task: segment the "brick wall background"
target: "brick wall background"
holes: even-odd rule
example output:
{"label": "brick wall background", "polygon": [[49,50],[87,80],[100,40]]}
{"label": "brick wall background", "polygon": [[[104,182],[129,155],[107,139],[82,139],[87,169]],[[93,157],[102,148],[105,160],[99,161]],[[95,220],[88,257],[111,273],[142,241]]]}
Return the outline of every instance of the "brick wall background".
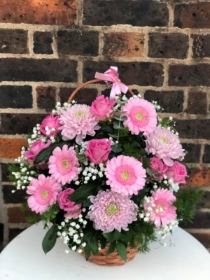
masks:
{"label": "brick wall background", "polygon": [[[202,202],[198,205],[193,223],[185,223],[181,225],[203,243],[206,248],[210,248],[210,87],[210,1],[192,0],[69,0],[0,0],[0,163],[2,175],[0,193],[0,240],[1,246],[5,246],[8,242],[29,225],[25,220],[25,215],[20,209],[21,205],[25,200],[24,193],[20,191],[14,195],[11,191],[13,187],[7,178],[8,174],[7,168],[9,163],[13,163],[15,158],[19,156],[20,147],[26,144],[25,137],[41,119],[53,109],[57,101],[65,102],[73,89],[83,82],[93,78],[96,71],[103,72],[111,66],[118,65],[121,80],[134,90],[139,91],[146,100],[157,100],[165,109],[163,116],[173,116],[176,120],[179,133],[184,147],[188,152],[185,161],[191,169],[192,173],[187,182],[187,186],[203,188],[204,194]],[[82,90],[77,97],[80,102],[90,104],[97,94],[106,88],[102,85],[91,85],[86,91]]]}

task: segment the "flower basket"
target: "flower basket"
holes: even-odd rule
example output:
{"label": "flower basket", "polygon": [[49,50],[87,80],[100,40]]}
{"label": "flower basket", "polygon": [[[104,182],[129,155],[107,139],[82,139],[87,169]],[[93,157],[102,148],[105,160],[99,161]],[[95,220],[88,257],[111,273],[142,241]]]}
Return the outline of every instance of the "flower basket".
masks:
{"label": "flower basket", "polygon": [[[126,249],[127,257],[124,261],[115,249],[113,253],[107,254],[109,247],[110,246],[106,246],[105,248],[100,250],[97,255],[93,255],[92,253],[88,259],[88,261],[94,263],[98,265],[105,266],[118,266],[123,265],[128,262],[134,259],[138,251],[138,249],[136,248],[127,247]],[[84,253],[81,253],[81,255],[85,257]]]}
{"label": "flower basket", "polygon": [[[192,220],[195,206],[201,198],[202,190],[180,189],[180,185],[185,184],[188,173],[187,168],[182,161],[185,154],[174,126],[173,117],[161,117],[162,109],[157,102],[150,102],[133,93],[127,86],[120,81],[117,67],[112,67],[104,73],[96,73],[95,79],[82,84],[73,92],[66,103],[62,104],[58,103],[55,109],[41,123],[36,125],[28,139],[28,147],[23,147],[20,156],[17,160],[18,165],[10,165],[10,178],[14,183],[17,191],[21,189],[26,191],[28,197],[27,206],[36,214],[28,218],[29,222],[43,221],[48,230],[43,239],[42,246],[45,253],[49,252],[55,245],[57,238],[61,238],[66,247],[66,254],[71,250],[81,254],[89,261],[102,265],[121,265],[133,259],[137,252],[149,252],[149,244],[155,240],[164,245],[164,238],[176,228],[181,220]],[[83,104],[77,104],[73,99],[79,90],[87,85],[104,81],[110,89],[110,97],[99,95],[90,106]],[[129,97],[125,94],[129,91]]]}

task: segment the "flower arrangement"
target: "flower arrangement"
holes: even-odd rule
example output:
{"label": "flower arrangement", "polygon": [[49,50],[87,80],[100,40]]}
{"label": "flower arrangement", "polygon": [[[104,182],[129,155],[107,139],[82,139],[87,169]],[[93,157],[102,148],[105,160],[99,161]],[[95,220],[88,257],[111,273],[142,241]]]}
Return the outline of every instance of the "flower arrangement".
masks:
{"label": "flower arrangement", "polygon": [[149,250],[149,243],[158,239],[163,245],[165,236],[173,231],[183,219],[192,220],[195,204],[200,200],[201,194],[199,190],[180,189],[179,184],[185,184],[188,174],[186,166],[181,162],[185,155],[177,133],[174,128],[174,122],[172,117],[161,119],[158,115],[162,110],[156,102],[150,102],[142,99],[140,95],[126,96],[126,91],[133,92],[119,80],[118,67],[112,67],[104,73],[96,73],[95,77],[106,82],[111,88],[110,98],[100,94],[90,105],[78,104],[73,100],[62,105],[58,103],[55,109],[41,123],[36,125],[28,139],[28,148],[22,148],[21,155],[17,160],[18,165],[10,165],[10,178],[16,186],[17,191],[21,189],[26,190],[28,207],[37,215],[32,217],[34,221],[43,221],[48,230],[43,240],[42,246],[45,253],[51,250],[59,236],[67,246],[66,251],[72,250],[84,254],[87,260],[92,255],[97,255],[103,248],[108,247],[107,256],[116,250],[122,259],[126,262],[128,247],[144,252]]}

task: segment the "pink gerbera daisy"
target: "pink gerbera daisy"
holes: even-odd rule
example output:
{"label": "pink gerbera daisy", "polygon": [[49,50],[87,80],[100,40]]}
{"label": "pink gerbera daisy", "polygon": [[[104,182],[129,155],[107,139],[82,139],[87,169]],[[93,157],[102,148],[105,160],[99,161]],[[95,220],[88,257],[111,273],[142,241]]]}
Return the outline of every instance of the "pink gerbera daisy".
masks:
{"label": "pink gerbera daisy", "polygon": [[163,226],[176,219],[176,207],[171,204],[176,200],[176,198],[172,193],[172,192],[166,189],[158,189],[157,191],[153,192],[151,197],[150,198],[146,197],[144,204],[144,208],[146,216],[152,222],[158,227]]}
{"label": "pink gerbera daisy", "polygon": [[55,181],[56,180],[51,177],[46,177],[43,174],[39,175],[38,179],[34,179],[34,177],[31,181],[31,185],[27,187],[27,194],[31,195],[28,199],[28,205],[31,209],[33,211],[41,214],[48,210],[49,206],[55,203],[56,202],[58,193],[61,191],[61,185]]}
{"label": "pink gerbera daisy", "polygon": [[159,127],[157,127],[151,134],[146,137],[146,149],[145,149],[148,154],[150,153],[163,160],[164,163],[168,166],[172,166],[174,162],[170,159],[176,159],[185,155],[184,150],[181,145],[178,136],[174,134],[170,131],[165,128]]}
{"label": "pink gerbera daisy", "polygon": [[98,122],[98,121],[95,116],[91,113],[90,108],[91,107],[87,105],[83,105],[77,104],[65,110],[62,110],[60,117],[61,128],[60,126],[62,136],[64,141],[65,140],[73,139],[76,137],[75,142],[80,145],[82,141],[86,136],[87,135],[94,136],[95,134],[95,130],[99,129]]}
{"label": "pink gerbera daisy", "polygon": [[121,229],[128,230],[128,224],[132,223],[132,222],[137,220],[136,216],[137,212],[137,205],[131,200],[127,196],[123,196],[120,194],[108,190],[106,191],[99,191],[96,196],[91,196],[90,199],[93,204],[89,207],[90,210],[87,215],[87,218],[93,221],[93,225],[96,230],[100,230],[104,232],[110,232],[116,229],[116,230],[121,231]]}
{"label": "pink gerbera daisy", "polygon": [[126,119],[128,120],[124,121],[124,125],[128,127],[129,131],[133,134],[138,135],[141,131],[145,135],[149,135],[155,128],[157,124],[157,114],[153,104],[143,99],[135,97],[135,98],[128,99],[130,100],[123,106],[122,110],[126,113],[124,115],[128,118]]}
{"label": "pink gerbera daisy", "polygon": [[63,184],[69,183],[73,180],[77,180],[79,172],[78,168],[79,164],[75,151],[73,147],[69,147],[65,144],[62,149],[60,147],[56,147],[53,152],[53,154],[49,159],[49,172],[56,181]]}
{"label": "pink gerbera daisy", "polygon": [[142,167],[142,163],[140,162],[136,159],[132,157],[120,155],[120,156],[112,158],[112,159],[107,162],[107,165],[105,174],[108,180],[105,182],[110,186],[112,191],[119,193],[123,195],[133,195],[133,194],[137,195],[139,190],[143,189],[145,182],[146,172],[144,168]]}

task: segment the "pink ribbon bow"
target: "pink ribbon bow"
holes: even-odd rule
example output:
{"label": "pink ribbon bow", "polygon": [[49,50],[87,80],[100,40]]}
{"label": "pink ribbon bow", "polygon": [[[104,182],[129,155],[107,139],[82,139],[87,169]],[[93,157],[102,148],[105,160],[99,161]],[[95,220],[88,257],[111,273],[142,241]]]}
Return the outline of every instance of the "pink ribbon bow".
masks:
{"label": "pink ribbon bow", "polygon": [[114,99],[115,95],[120,94],[122,93],[120,92],[126,93],[128,89],[128,87],[120,81],[118,71],[118,67],[112,66],[111,66],[109,70],[108,69],[105,73],[101,73],[97,72],[95,74],[95,78],[103,80],[107,83],[108,82],[113,82],[111,91],[110,96],[111,99]]}

